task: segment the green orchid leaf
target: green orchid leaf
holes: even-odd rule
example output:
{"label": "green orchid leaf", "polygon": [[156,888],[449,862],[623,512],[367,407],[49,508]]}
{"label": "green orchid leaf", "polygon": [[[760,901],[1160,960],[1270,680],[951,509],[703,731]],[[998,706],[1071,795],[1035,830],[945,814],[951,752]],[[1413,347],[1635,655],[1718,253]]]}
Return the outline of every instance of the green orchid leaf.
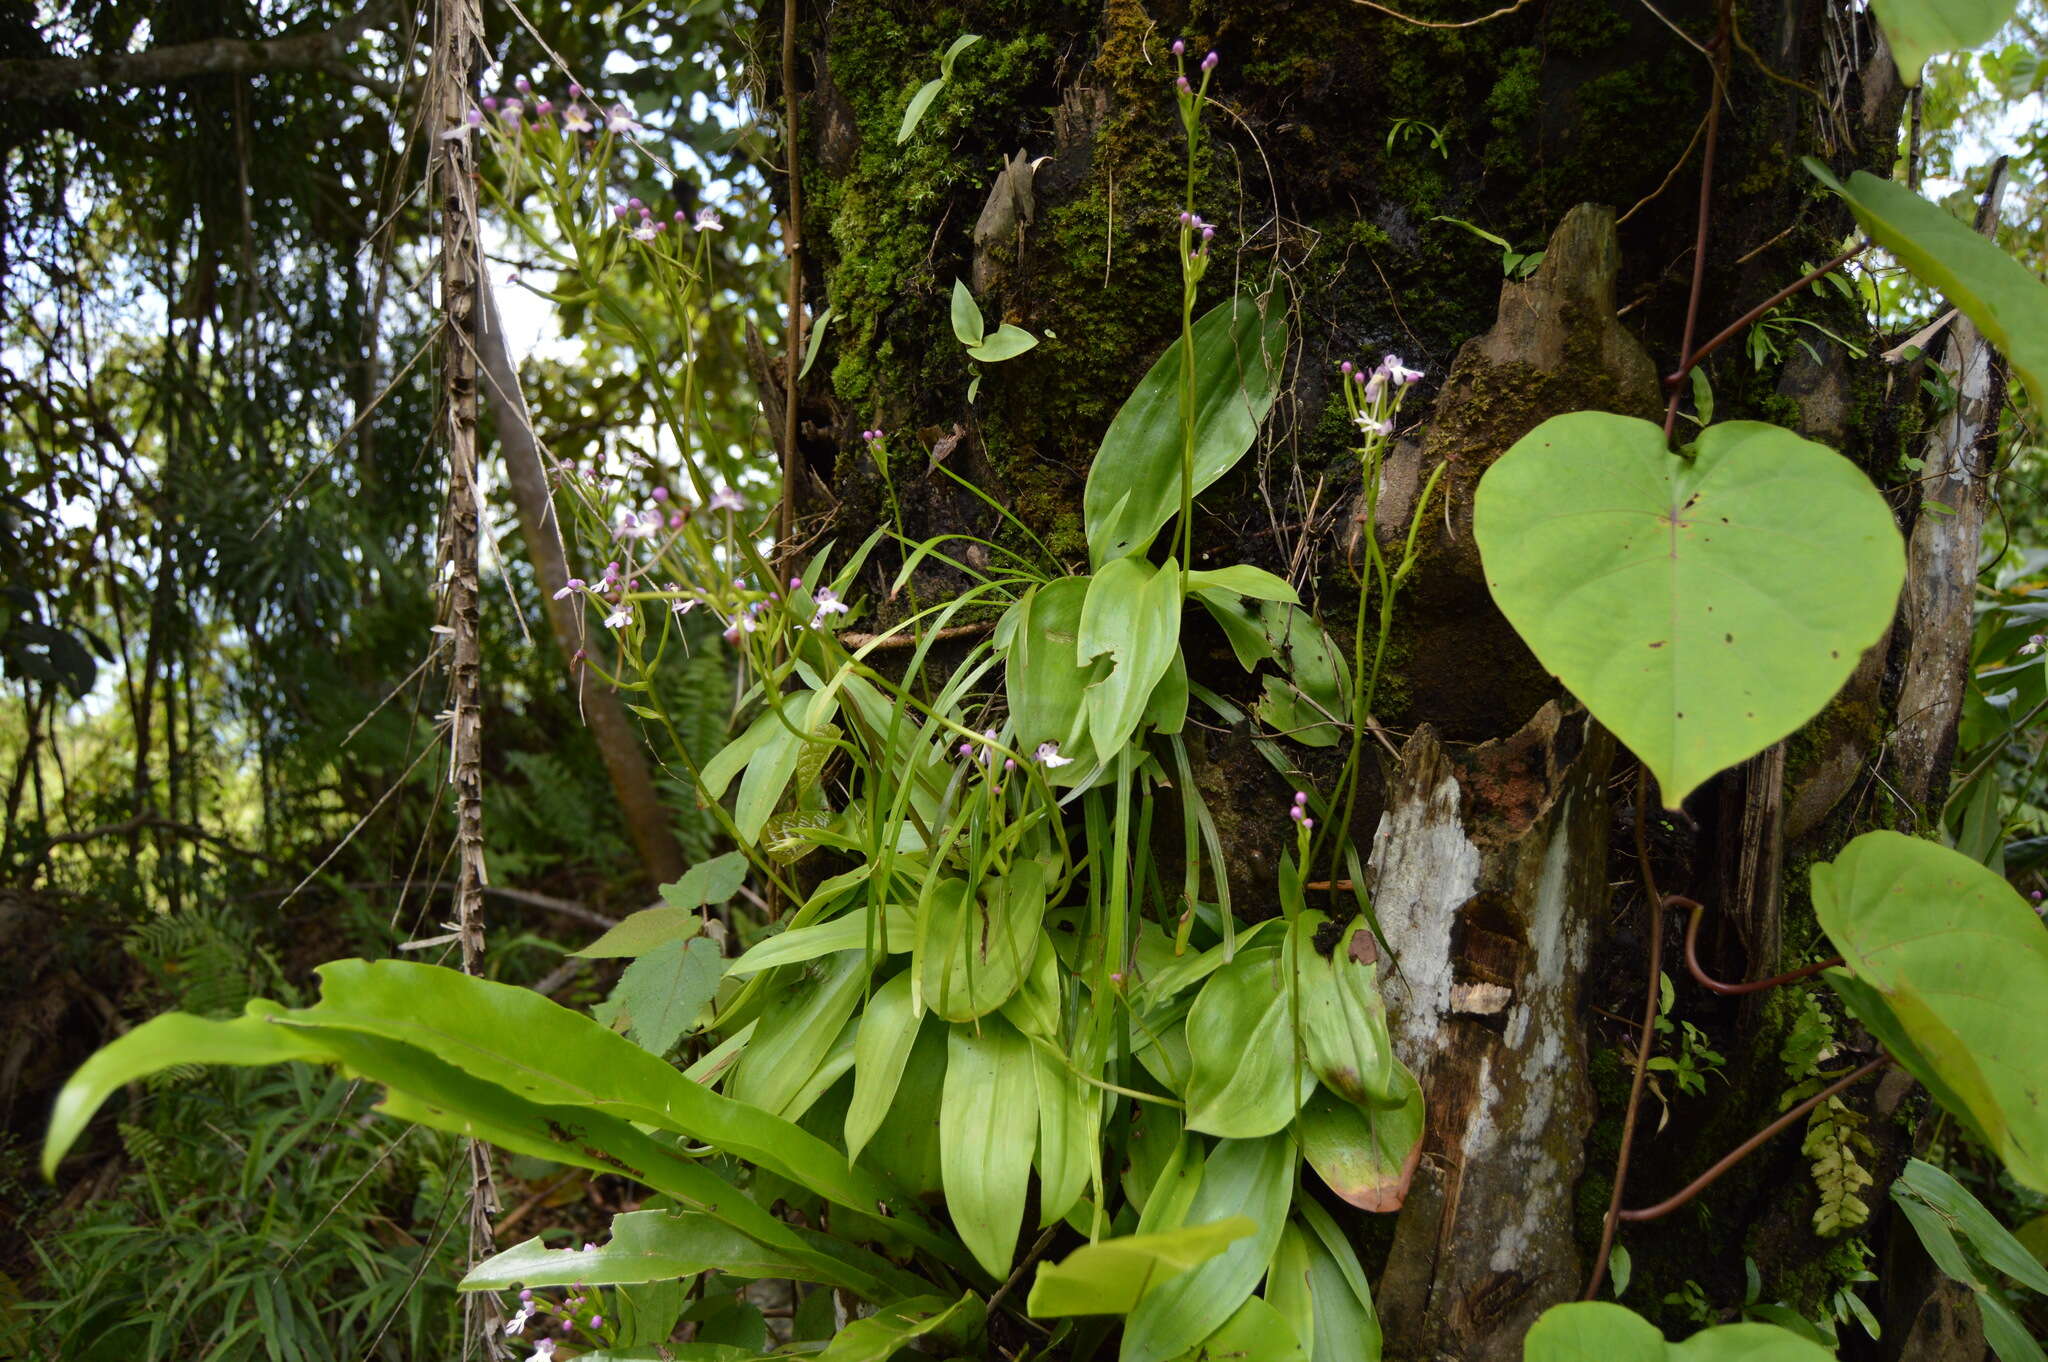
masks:
{"label": "green orchid leaf", "polygon": [[1221,627],[1240,665],[1248,672],[1255,670],[1261,661],[1277,660],[1280,654],[1267,632],[1260,618],[1253,613],[1245,598],[1236,593],[1211,588],[1190,591]]}
{"label": "green orchid leaf", "polygon": [[1187,1017],[1187,1046],[1192,1067],[1186,1089],[1188,1129],[1233,1139],[1250,1139],[1280,1131],[1290,1123],[1315,1081],[1312,1073],[1297,1057],[1292,995],[1286,976],[1288,952],[1274,946],[1244,950],[1214,973],[1204,985]]}
{"label": "green orchid leaf", "polygon": [[982,40],[979,34],[962,34],[954,39],[942,54],[940,60],[940,71],[942,79],[950,80],[957,60],[967,49]]}
{"label": "green orchid leaf", "polygon": [[[1183,341],[1176,341],[1153,365],[1115,417],[1090,468],[1084,492],[1084,516],[1092,566],[1099,567],[1145,549],[1180,508],[1184,435],[1181,413]],[[1274,400],[1288,343],[1284,307],[1240,294],[1206,313],[1193,327],[1196,406],[1193,492],[1198,495],[1232,468],[1249,451]]]}
{"label": "green orchid leaf", "polygon": [[1257,1223],[1242,1215],[1233,1215],[1216,1221],[1162,1232],[1109,1238],[1081,1247],[1058,1263],[1041,1263],[1027,1302],[1027,1311],[1037,1317],[1130,1313],[1153,1290],[1169,1279],[1217,1257],[1232,1244],[1257,1232]]}
{"label": "green orchid leaf", "polygon": [[1678,1343],[1667,1343],[1657,1328],[1628,1308],[1609,1302],[1571,1302],[1545,1310],[1524,1339],[1524,1362],[1834,1362],[1832,1352],[1779,1326],[1757,1323],[1728,1324],[1705,1329]]}
{"label": "green orchid leaf", "polygon": [[1163,735],[1176,735],[1184,730],[1190,693],[1185,658],[1177,647],[1170,658],[1167,670],[1155,685],[1147,701],[1140,723],[1147,732]]}
{"label": "green orchid leaf", "polygon": [[1904,575],[1904,550],[1888,505],[1862,472],[1834,452],[1774,426],[1740,420],[1708,427],[1688,460],[1668,452],[1659,427],[1635,418],[1591,411],[1552,417],[1518,442],[1483,475],[1474,502],[1475,535],[1494,600],[1539,660],[1650,768],[1673,809],[1706,778],[1765,749],[1819,713],[1890,623]]}
{"label": "green orchid leaf", "polygon": [[1412,1074],[1396,1060],[1393,1075],[1400,1102],[1355,1104],[1319,1088],[1307,1101],[1301,1113],[1300,1134],[1304,1157],[1332,1190],[1349,1203],[1368,1212],[1391,1213],[1401,1207],[1420,1156],[1427,1106]]}
{"label": "green orchid leaf", "polygon": [[1037,1134],[1035,1058],[1029,1040],[999,1017],[986,1017],[972,1024],[955,1024],[949,1029],[946,1073],[940,1115],[940,1155],[947,1206],[960,1237],[988,1274],[1001,1281],[1008,1274],[1022,1220]]}
{"label": "green orchid leaf", "polygon": [[985,338],[985,321],[977,304],[963,282],[956,278],[951,295],[950,320],[956,337],[962,344],[971,348],[982,344]]}
{"label": "green orchid leaf", "polygon": [[862,953],[847,950],[827,959],[818,974],[777,995],[761,1014],[755,1033],[734,1071],[728,1091],[738,1101],[794,1122],[803,1113],[797,1099],[823,1064],[860,1003],[868,975],[868,962]]}
{"label": "green orchid leaf", "polygon": [[913,95],[907,106],[896,137],[896,144],[901,145],[909,140],[931,104],[947,82],[941,78],[935,78],[923,83]]}
{"label": "green orchid leaf", "polygon": [[1315,1317],[1310,1342],[1310,1362],[1377,1362],[1382,1350],[1382,1332],[1362,1264],[1346,1235],[1316,1200],[1304,1197],[1295,1208],[1309,1234],[1305,1242],[1310,1276],[1310,1292]]}
{"label": "green orchid leaf", "polygon": [[969,347],[968,354],[975,360],[989,363],[1007,360],[1027,352],[1038,344],[1038,337],[1010,323],[1003,323],[980,343]]}
{"label": "green orchid leaf", "polygon": [[[812,743],[799,735],[806,731],[801,727],[812,700],[811,692],[793,692],[780,701],[785,722],[777,720],[773,713],[763,716],[765,722],[775,725],[746,764],[735,801],[733,818],[741,838],[749,844],[758,841]],[[836,703],[828,702],[816,717],[820,726],[836,709]]]}
{"label": "green orchid leaf", "polygon": [[458,1285],[464,1290],[502,1290],[524,1287],[635,1284],[690,1277],[710,1269],[752,1279],[793,1277],[810,1280],[809,1267],[785,1254],[778,1253],[709,1216],[694,1212],[640,1211],[613,1216],[609,1241],[590,1249],[549,1250],[537,1236],[496,1254],[473,1267]]}
{"label": "green orchid leaf", "polygon": [[[1028,753],[1051,741],[1075,756],[1088,686],[1107,675],[1111,664],[1107,659],[1083,664],[1076,653],[1082,616],[1091,581],[1088,577],[1066,577],[1033,588],[1011,611],[1008,618],[1014,620],[1005,671],[1005,689],[1018,750]],[[1048,772],[1056,780],[1059,772]]]}
{"label": "green orchid leaf", "polygon": [[1314,936],[1328,919],[1320,911],[1299,914],[1292,929],[1297,966],[1298,1020],[1307,1060],[1319,1079],[1333,1092],[1353,1104],[1406,1100],[1396,1092],[1396,1062],[1392,1052],[1384,1004],[1377,987],[1378,946],[1363,917],[1357,917],[1343,930],[1328,957],[1315,950]]}
{"label": "green orchid leaf", "polygon": [[1097,1173],[1101,1103],[1096,1089],[1069,1070],[1061,1052],[1052,1044],[1034,1039],[1032,1045],[1039,1134],[1035,1159],[1040,1179],[1039,1211],[1041,1229],[1062,1220],[1073,1208]]}
{"label": "green orchid leaf", "polygon": [[1263,683],[1264,694],[1253,708],[1263,723],[1304,746],[1333,747],[1343,738],[1342,723],[1348,721],[1351,704],[1349,669],[1342,651],[1307,610],[1283,602],[1263,605],[1258,622],[1286,676],[1266,676]]}
{"label": "green orchid leaf", "polygon": [[1227,1321],[1211,1335],[1182,1355],[1182,1362],[1208,1362],[1212,1359],[1229,1359],[1233,1362],[1308,1362],[1305,1349],[1285,1318],[1268,1301],[1253,1297],[1243,1302]]}
{"label": "green orchid leaf", "polygon": [[2048,1032],[2048,929],[2006,880],[1959,852],[1896,833],[1880,830],[1858,837],[1831,863],[1816,864],[1811,874],[1816,917],[1843,958],[1847,969],[1826,976],[1852,1010],[1934,1096],[2001,1158],[2017,1181],[2048,1192],[2048,1113],[2039,1096],[2048,1089],[2048,1058],[2037,1039]]}
{"label": "green orchid leaf", "polygon": [[897,974],[874,991],[860,1017],[855,1047],[854,1086],[845,1118],[844,1129],[849,1158],[856,1159],[883,1122],[893,1104],[922,1021],[912,1005],[912,974],[906,972]]}
{"label": "green orchid leaf", "polygon": [[1990,42],[2013,16],[2018,0],[1872,0],[1871,6],[1884,33],[1902,82],[1909,87],[1918,85],[1923,67],[1928,58],[1942,53],[1972,48]]}
{"label": "green orchid leaf", "polygon": [[1233,1242],[1223,1252],[1153,1288],[1128,1315],[1119,1351],[1119,1362],[1166,1362],[1183,1354],[1221,1327],[1249,1297],[1267,1271],[1284,1225],[1294,1188],[1296,1156],[1292,1141],[1284,1133],[1253,1140],[1226,1140],[1217,1144],[1208,1157],[1185,1220],[1197,1227],[1235,1216],[1249,1217],[1257,1227],[1256,1232]]}
{"label": "green orchid leaf", "polygon": [[1275,1311],[1298,1346],[1300,1362],[1311,1362],[1315,1334],[1315,1317],[1309,1236],[1297,1221],[1290,1219],[1284,1228],[1265,1282],[1262,1300]]}
{"label": "green orchid leaf", "polygon": [[1221,569],[1191,571],[1188,575],[1189,592],[1200,590],[1220,590],[1255,599],[1299,605],[1298,593],[1285,580],[1263,569],[1243,564],[1237,564]]}
{"label": "green orchid leaf", "polygon": [[1084,664],[1106,655],[1114,659],[1109,672],[1089,684],[1082,700],[1089,736],[1097,758],[1107,765],[1127,743],[1144,715],[1156,686],[1167,673],[1178,651],[1181,604],[1177,563],[1171,558],[1158,568],[1135,556],[1111,562],[1092,577],[1083,605],[1077,637],[1077,659]]}
{"label": "green orchid leaf", "polygon": [[[2048,393],[2048,286],[1991,240],[1907,187],[1858,170],[1845,186],[1819,163],[1808,158],[1807,169],[1848,202],[1863,229],[1921,280],[1969,317],[2023,377],[2031,394]],[[1945,10],[1952,5],[1968,10],[1986,0],[1933,0]]]}
{"label": "green orchid leaf", "polygon": [[927,1337],[950,1345],[942,1350],[944,1354],[976,1351],[968,1345],[980,1333],[987,1313],[980,1298],[969,1292],[956,1301],[930,1295],[908,1298],[883,1307],[874,1314],[848,1323],[816,1356],[819,1362],[884,1362],[915,1341]]}
{"label": "green orchid leaf", "polygon": [[1047,889],[1045,864],[1027,857],[1013,862],[1008,874],[984,879],[976,891],[957,877],[948,877],[932,890],[920,921],[913,967],[919,971],[923,1004],[946,1021],[967,1022],[996,1011],[1016,993],[1034,962],[1041,941]]}

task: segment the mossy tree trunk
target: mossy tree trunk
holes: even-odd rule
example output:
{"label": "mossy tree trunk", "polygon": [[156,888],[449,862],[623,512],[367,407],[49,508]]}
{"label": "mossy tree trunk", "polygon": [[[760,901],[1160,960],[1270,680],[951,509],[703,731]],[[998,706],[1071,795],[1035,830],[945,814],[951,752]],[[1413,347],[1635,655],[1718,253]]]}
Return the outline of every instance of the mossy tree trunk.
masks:
{"label": "mossy tree trunk", "polygon": [[[1388,985],[1398,1033],[1432,1100],[1432,1129],[1415,1192],[1401,1216],[1350,1220],[1380,1279],[1390,1357],[1515,1357],[1530,1318],[1583,1287],[1610,1180],[1646,972],[1630,765],[1543,673],[1490,603],[1471,543],[1471,490],[1491,460],[1549,414],[1588,407],[1659,417],[1691,290],[1715,7],[1703,1],[1532,0],[1470,27],[1425,27],[1337,0],[1142,5],[1138,0],[805,0],[798,23],[807,304],[837,318],[798,398],[806,526],[857,534],[897,516],[913,539],[951,530],[1020,542],[937,462],[1011,509],[1071,569],[1086,570],[1079,493],[1099,437],[1139,377],[1179,331],[1174,229],[1185,172],[1169,42],[1220,53],[1195,207],[1221,226],[1205,297],[1241,285],[1279,290],[1293,322],[1286,387],[1254,455],[1204,499],[1197,559],[1251,562],[1288,576],[1348,646],[1358,534],[1359,470],[1334,368],[1394,351],[1428,375],[1407,407],[1381,505],[1396,514],[1436,463],[1449,463],[1418,576],[1400,599],[1379,717],[1387,738],[1350,832],[1373,856],[1391,944],[1438,966]],[[1700,334],[1710,334],[1838,249],[1850,221],[1799,167],[1801,155],[1884,172],[1894,156],[1902,90],[1875,29],[1835,0],[1761,0],[1741,6],[1715,160]],[[1718,908],[1706,951],[1722,975],[1757,977],[1805,959],[1815,939],[1802,866],[1867,825],[1910,818],[1872,779],[1897,688],[1882,645],[1811,728],[1645,827],[1661,886]],[[1742,1301],[1745,1255],[1763,1271],[1765,1296],[1818,1310],[1882,1222],[1824,1241],[1810,1227],[1817,1191],[1789,1135],[1674,1220],[1623,1233],[1636,1267],[1627,1300],[1682,1334],[1688,1279],[1716,1304]],[[1718,416],[1773,420],[1840,448],[1912,510],[1899,470],[1916,420],[1880,365],[1812,332],[1779,363],[1728,346],[1708,364]],[[1678,1007],[1729,1059],[1702,1097],[1670,1091],[1669,1124],[1647,1111],[1627,1203],[1661,1199],[1778,1111],[1787,1007],[1724,1002],[1691,986],[1673,954]],[[1256,916],[1278,910],[1272,878],[1288,784],[1256,755],[1246,731],[1201,734],[1203,790],[1224,824],[1233,898]],[[975,374],[947,319],[953,280],[970,281],[983,310],[1047,338],[1035,351]],[[1195,679],[1240,700],[1255,693],[1221,637],[1191,618],[1185,645]],[[895,140],[907,103],[958,34],[982,34],[905,144]],[[1532,278],[1504,281],[1500,252],[1451,218],[1552,254]],[[1848,302],[1815,293],[1799,311],[1851,340],[1868,325]],[[1413,17],[1451,24],[1488,11],[1484,0],[1410,0]],[[1298,781],[1329,785],[1339,758],[1301,747]],[[894,464],[882,478],[858,432],[889,430]],[[769,6],[759,50],[777,50],[780,6]],[[921,570],[925,600],[958,584]]]}

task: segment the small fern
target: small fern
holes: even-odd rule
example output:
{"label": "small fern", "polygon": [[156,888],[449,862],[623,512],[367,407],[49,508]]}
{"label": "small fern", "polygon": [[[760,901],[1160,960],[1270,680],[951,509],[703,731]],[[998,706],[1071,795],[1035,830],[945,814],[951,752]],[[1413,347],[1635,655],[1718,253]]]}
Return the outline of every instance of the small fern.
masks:
{"label": "small fern", "polygon": [[1814,1232],[1824,1238],[1836,1237],[1867,1222],[1870,1212],[1860,1193],[1874,1183],[1874,1177],[1857,1156],[1874,1157],[1874,1149],[1863,1129],[1865,1116],[1833,1096],[1811,1113],[1801,1151],[1812,1160],[1811,1168],[1820,1192],[1820,1203],[1813,1215]]}

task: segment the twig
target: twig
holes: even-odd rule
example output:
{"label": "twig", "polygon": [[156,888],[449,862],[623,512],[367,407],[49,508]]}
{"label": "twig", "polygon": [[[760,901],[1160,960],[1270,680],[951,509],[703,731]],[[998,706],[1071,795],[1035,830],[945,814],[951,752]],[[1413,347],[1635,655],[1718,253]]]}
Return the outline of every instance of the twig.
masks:
{"label": "twig", "polygon": [[1059,1228],[1059,1221],[1044,1231],[1007,1280],[990,1298],[987,1305],[987,1312],[992,1314],[1020,1280],[1028,1269],[1041,1257],[1052,1241]]}
{"label": "twig", "polygon": [[989,632],[995,627],[993,621],[950,626],[927,635],[921,635],[896,631],[877,633],[844,632],[837,635],[839,642],[850,649],[886,650],[910,647],[922,642],[944,642],[981,635]]}
{"label": "twig", "polygon": [[[1754,1150],[1823,1103],[1872,1073],[1894,1061],[1889,1054],[1883,1054],[1793,1108],[1729,1152],[1685,1188],[1666,1200],[1650,1207],[1619,1211],[1619,1218],[1633,1223],[1658,1219],[1682,1207]],[[1604,1265],[1606,1247],[1603,1243],[1602,1261]]]}
{"label": "twig", "polygon": [[[1732,19],[1732,0],[1720,0],[1717,34],[1711,45],[1712,90],[1703,155],[1692,280],[1681,340],[1679,373],[1681,378],[1693,365],[1693,341],[1703,292],[1711,214],[1712,195],[1720,113],[1726,82],[1728,36]],[[1667,444],[1673,437],[1682,385],[1673,383],[1662,430]],[[1604,1269],[1604,1262],[1596,1265],[1596,1274]]]}
{"label": "twig", "polygon": [[1413,26],[1434,29],[1461,29],[1473,27],[1514,13],[1528,4],[1530,0],[1514,0],[1510,4],[1474,19],[1454,22],[1423,20],[1401,13],[1373,0],[1352,0],[1357,3]]}
{"label": "twig", "polygon": [[1665,383],[1675,389],[1700,361],[1761,318],[1778,305],[1838,269],[1852,259],[1869,249],[1870,244],[1866,240],[1817,267],[1755,307],[1706,341],[1688,355],[1678,371],[1666,376]]}

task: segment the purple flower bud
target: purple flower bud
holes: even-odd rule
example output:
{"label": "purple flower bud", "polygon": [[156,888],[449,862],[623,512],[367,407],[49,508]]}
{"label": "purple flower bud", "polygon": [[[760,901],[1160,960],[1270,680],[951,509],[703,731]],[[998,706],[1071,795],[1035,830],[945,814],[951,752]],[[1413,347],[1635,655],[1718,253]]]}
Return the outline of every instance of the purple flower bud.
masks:
{"label": "purple flower bud", "polygon": [[629,207],[635,210],[644,211],[644,205],[642,200],[637,197],[629,198]]}
{"label": "purple flower bud", "polygon": [[485,109],[495,112],[499,105],[499,100],[495,97],[485,97],[481,102]]}
{"label": "purple flower bud", "polygon": [[550,114],[554,111],[554,106],[551,100],[543,99],[536,104],[536,114],[542,116],[546,116]]}
{"label": "purple flower bud", "polygon": [[1210,225],[1204,225],[1201,230],[1201,238],[1205,244],[1212,240],[1215,234],[1215,228]]}
{"label": "purple flower bud", "polygon": [[662,502],[667,500],[670,494],[668,489],[664,486],[656,486],[651,493],[652,499],[658,502]]}
{"label": "purple flower bud", "polygon": [[1305,816],[1303,809],[1299,806],[1291,806],[1289,810],[1289,815],[1292,820],[1298,823],[1302,821]]}
{"label": "purple flower bud", "polygon": [[481,126],[483,119],[482,111],[477,108],[472,108],[467,111],[466,120],[470,127],[476,127]]}
{"label": "purple flower bud", "polygon": [[572,663],[580,663],[587,659],[587,654],[584,649],[578,648],[574,653],[572,657]]}
{"label": "purple flower bud", "polygon": [[1352,362],[1347,360],[1340,364],[1340,372],[1345,375],[1348,376],[1354,372],[1354,366]]}
{"label": "purple flower bud", "polygon": [[1214,70],[1219,61],[1218,53],[1211,51],[1205,55],[1200,64],[1200,69],[1206,73]]}
{"label": "purple flower bud", "polygon": [[518,1294],[518,1298],[523,1302],[532,1300],[533,1294],[532,1289],[521,1289]]}
{"label": "purple flower bud", "polygon": [[524,76],[521,76],[515,79],[515,88],[522,94],[526,94],[531,92],[532,87],[529,79]]}
{"label": "purple flower bud", "polygon": [[1293,798],[1293,803],[1299,807],[1305,807],[1309,801],[1309,797],[1305,791],[1295,791]]}
{"label": "purple flower bud", "polygon": [[1304,830],[1312,830],[1315,825],[1315,820],[1311,817],[1305,817],[1302,821],[1302,826]]}
{"label": "purple flower bud", "polygon": [[1005,771],[1014,771],[1016,769],[1016,762],[1011,758],[1005,758],[1004,767]]}
{"label": "purple flower bud", "polygon": [[[629,211],[628,205],[619,204],[614,206],[613,210],[615,217],[620,220],[625,219]],[[586,476],[592,476],[590,471],[586,469]]]}
{"label": "purple flower bud", "polygon": [[1188,93],[1192,91],[1192,87],[1190,82],[1186,76],[1183,75],[1176,78],[1176,85],[1179,90],[1184,93]]}
{"label": "purple flower bud", "polygon": [[593,1329],[600,1328],[603,1322],[603,1316],[594,1314],[591,1318],[591,1326]]}
{"label": "purple flower bud", "polygon": [[1178,57],[1184,55],[1186,51],[1186,45],[1183,40],[1177,39],[1171,45],[1172,54]]}
{"label": "purple flower bud", "polygon": [[802,579],[799,577],[793,577],[789,579],[789,588],[792,592],[802,588]]}
{"label": "purple flower bud", "polygon": [[685,522],[686,518],[681,512],[674,512],[669,516],[667,524],[670,529],[678,529],[682,527]]}

